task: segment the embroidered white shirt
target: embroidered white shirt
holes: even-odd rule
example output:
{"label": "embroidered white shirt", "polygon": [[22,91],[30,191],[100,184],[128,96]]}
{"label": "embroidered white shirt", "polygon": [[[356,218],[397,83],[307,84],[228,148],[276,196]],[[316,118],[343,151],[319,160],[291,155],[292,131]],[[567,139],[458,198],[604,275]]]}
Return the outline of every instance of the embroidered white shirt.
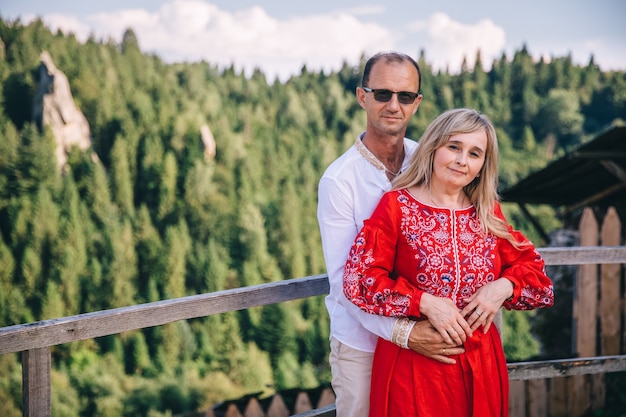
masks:
{"label": "embroidered white shirt", "polygon": [[[319,224],[324,255],[329,278],[330,290],[325,300],[330,319],[330,336],[355,349],[373,353],[378,335],[390,341],[392,331],[396,318],[373,315],[359,309],[344,296],[342,277],[348,254],[356,236],[362,227],[365,219],[369,218],[383,193],[391,188],[391,184],[385,172],[372,164],[353,145],[327,168],[319,182],[317,215]],[[408,168],[410,157],[417,146],[415,141],[404,138],[405,156],[402,166],[402,171]]]}

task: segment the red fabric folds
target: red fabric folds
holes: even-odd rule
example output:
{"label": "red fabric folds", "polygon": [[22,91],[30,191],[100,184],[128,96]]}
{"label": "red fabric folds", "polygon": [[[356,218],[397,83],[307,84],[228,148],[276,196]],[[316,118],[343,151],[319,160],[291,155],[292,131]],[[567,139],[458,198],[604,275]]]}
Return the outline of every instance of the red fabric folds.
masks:
{"label": "red fabric folds", "polygon": [[492,326],[487,334],[477,331],[465,345],[466,353],[454,357],[458,363],[454,365],[444,364],[409,350],[401,348],[383,339],[379,339],[374,358],[371,389],[370,417],[508,417],[508,377],[505,357],[502,350],[500,337],[496,328]]}

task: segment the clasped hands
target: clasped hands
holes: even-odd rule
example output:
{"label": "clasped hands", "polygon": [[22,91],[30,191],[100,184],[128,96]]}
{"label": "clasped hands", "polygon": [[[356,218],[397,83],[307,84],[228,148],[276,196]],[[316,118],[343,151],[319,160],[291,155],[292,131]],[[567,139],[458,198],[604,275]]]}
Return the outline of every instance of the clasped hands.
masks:
{"label": "clasped hands", "polygon": [[450,357],[464,352],[463,344],[482,324],[484,333],[487,333],[504,301],[513,294],[513,283],[507,279],[498,279],[487,284],[478,289],[472,296],[466,299],[467,305],[460,311],[451,299],[436,296],[426,293],[422,295],[420,303],[420,313],[428,318],[428,321],[420,321],[416,323],[409,337],[409,348],[426,356],[444,363],[453,364],[457,361]]}

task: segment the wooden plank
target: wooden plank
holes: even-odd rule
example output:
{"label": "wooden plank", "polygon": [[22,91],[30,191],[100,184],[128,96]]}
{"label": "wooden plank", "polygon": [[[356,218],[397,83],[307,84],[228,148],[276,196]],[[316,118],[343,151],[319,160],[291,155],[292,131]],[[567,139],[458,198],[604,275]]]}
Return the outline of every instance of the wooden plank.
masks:
{"label": "wooden plank", "polygon": [[549,402],[549,411],[547,415],[551,417],[568,417],[567,410],[567,404],[568,400],[566,378],[554,378],[549,380],[550,385]]}
{"label": "wooden plank", "polygon": [[597,240],[593,244],[591,243],[585,247],[581,246],[575,247],[555,247],[537,248],[537,250],[542,256],[547,265],[565,265],[608,264],[621,264],[626,263],[626,246],[597,246]]}
{"label": "wooden plank", "polygon": [[227,408],[225,415],[225,417],[243,417],[241,413],[235,404],[230,404]]}
{"label": "wooden plank", "polygon": [[[597,309],[597,265],[581,265],[578,269],[578,274],[574,290],[573,307],[574,341],[576,356],[595,356]],[[575,417],[583,417],[590,408],[590,383],[586,375],[575,375],[568,378],[567,382],[568,390],[568,416]],[[598,225],[592,209],[585,207],[579,226],[579,233],[580,237],[579,246],[594,246],[598,244],[599,236]]]}
{"label": "wooden plank", "polygon": [[509,387],[509,417],[526,417],[526,382],[524,381],[518,380],[516,381],[511,381]]}
{"label": "wooden plank", "polygon": [[29,350],[22,352],[22,390],[23,412],[23,417],[51,417],[51,352],[49,347]]}
{"label": "wooden plank", "polygon": [[329,290],[327,275],[324,274],[258,285],[143,304],[20,325],[0,328],[0,354],[15,352],[62,344],[78,340],[90,339],[137,329],[166,324],[176,321],[205,316],[308,297],[327,294]]}
{"label": "wooden plank", "polygon": [[[618,355],[620,351],[621,325],[620,327],[622,309],[621,306],[620,274],[621,266],[618,264],[601,264],[601,296],[600,303],[601,355]],[[601,233],[601,240],[603,245],[611,246],[620,244],[621,240],[621,222],[615,209],[612,206],[607,212],[603,222]]]}
{"label": "wooden plank", "polygon": [[518,380],[528,380],[542,378],[552,378],[576,375],[593,374],[601,374],[615,372],[622,372],[626,371],[626,355],[617,355],[613,356],[581,358],[559,360],[539,361],[511,363],[507,365],[508,368],[509,380],[513,381]]}
{"label": "wooden plank", "polygon": [[331,404],[334,404],[336,399],[334,392],[329,388],[325,388],[322,392],[322,393],[318,401],[316,408],[321,408]]}
{"label": "wooden plank", "polygon": [[567,379],[568,391],[568,402],[567,406],[568,408],[567,413],[568,417],[581,417],[586,416],[591,406],[590,401],[590,390],[589,381],[586,375],[576,375],[570,377]]}
{"label": "wooden plank", "polygon": [[272,400],[269,407],[267,411],[267,417],[289,417],[289,411],[281,395],[277,394],[272,396]]}
{"label": "wooden plank", "polygon": [[294,407],[294,412],[299,414],[308,411],[312,410],[312,404],[308,393],[303,391],[298,393]]}
{"label": "wooden plank", "polygon": [[[620,264],[601,264],[600,269],[600,306],[599,311],[600,333],[600,355],[616,355],[620,353],[621,326],[621,294],[620,283],[621,279],[620,272],[621,268]],[[612,246],[621,244],[621,223],[615,208],[610,207],[603,220],[601,231],[601,241],[602,245]],[[606,400],[606,388],[604,375],[593,375],[591,378],[592,399],[591,410],[599,410],[604,407]]]}
{"label": "wooden plank", "polygon": [[[573,315],[576,323],[575,332],[575,350],[580,357],[590,357],[596,355],[596,331],[598,304],[597,293],[598,295],[598,278],[596,265],[580,265],[575,287]],[[594,214],[590,208],[586,208],[583,213],[580,225],[580,246],[592,246],[597,245],[599,238],[598,224]]]}
{"label": "wooden plank", "polygon": [[244,417],[266,417],[264,412],[259,402],[256,398],[251,398],[246,406],[244,412]]}
{"label": "wooden plank", "polygon": [[528,417],[543,417],[547,416],[547,387],[545,379],[536,379],[527,381],[527,390],[528,396],[527,400],[528,408]]}
{"label": "wooden plank", "polygon": [[589,375],[591,386],[590,385],[591,395],[590,399],[591,405],[591,409],[595,411],[601,410],[604,408],[606,400],[606,393],[605,374],[595,374],[593,375]]}

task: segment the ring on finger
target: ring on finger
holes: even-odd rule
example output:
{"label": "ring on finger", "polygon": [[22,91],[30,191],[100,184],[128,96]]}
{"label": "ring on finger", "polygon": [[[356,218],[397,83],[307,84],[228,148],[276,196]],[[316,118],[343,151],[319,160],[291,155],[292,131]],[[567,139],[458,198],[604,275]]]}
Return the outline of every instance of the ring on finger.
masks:
{"label": "ring on finger", "polygon": [[482,312],[477,311],[479,310],[474,310],[474,313],[478,314],[476,315],[480,317],[482,313]]}
{"label": "ring on finger", "polygon": [[447,354],[446,353],[446,348],[443,348],[442,351],[443,355]]}

